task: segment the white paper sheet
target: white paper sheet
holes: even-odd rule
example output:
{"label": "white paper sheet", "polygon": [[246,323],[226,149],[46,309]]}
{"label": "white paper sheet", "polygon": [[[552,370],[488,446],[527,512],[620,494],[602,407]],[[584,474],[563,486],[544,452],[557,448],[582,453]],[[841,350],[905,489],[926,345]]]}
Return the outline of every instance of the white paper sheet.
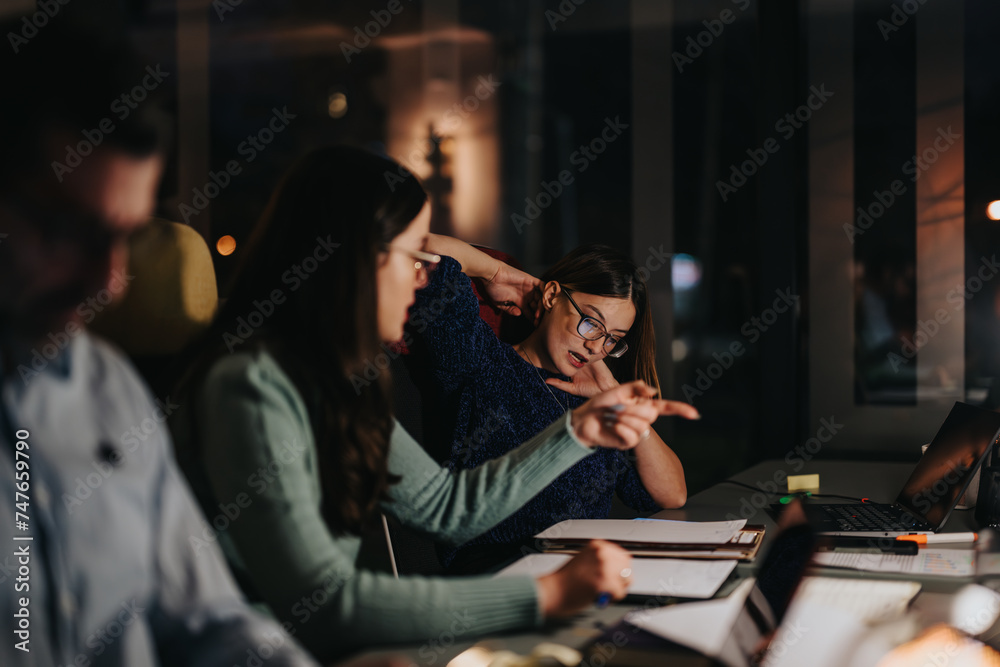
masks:
{"label": "white paper sheet", "polygon": [[855,569],[876,572],[912,574],[917,575],[951,577],[972,577],[975,573],[974,554],[973,550],[921,548],[918,555],[877,554],[834,552],[821,552],[814,554],[813,563],[822,566]]}
{"label": "white paper sheet", "polygon": [[763,667],[843,667],[854,664],[852,660],[858,645],[868,630],[868,626],[849,612],[814,602],[795,599],[784,620],[770,644],[763,662]]}
{"label": "white paper sheet", "polygon": [[690,602],[646,610],[631,612],[625,618],[629,623],[649,632],[715,657],[720,655],[737,617],[743,609],[746,599],[756,582],[755,578],[747,578],[728,597],[697,602]]}
{"label": "white paper sheet", "polygon": [[726,544],[746,525],[746,520],[707,522],[691,522],[666,520],[646,521],[597,519],[593,520],[582,519],[563,521],[538,534],[538,538],[557,540],[603,539],[614,541],[627,541],[672,544]]}
{"label": "white paper sheet", "polygon": [[794,604],[804,603],[840,609],[867,623],[875,623],[899,617],[904,613],[912,600],[921,591],[921,584],[917,582],[825,577],[811,577],[803,578],[793,600]]}
{"label": "white paper sheet", "polygon": [[[705,599],[712,597],[736,567],[736,560],[696,560],[649,558],[632,558],[632,581],[628,593],[638,595],[663,596]],[[572,556],[563,554],[531,554],[502,570],[495,576],[526,575],[537,577],[551,573],[567,562]]]}

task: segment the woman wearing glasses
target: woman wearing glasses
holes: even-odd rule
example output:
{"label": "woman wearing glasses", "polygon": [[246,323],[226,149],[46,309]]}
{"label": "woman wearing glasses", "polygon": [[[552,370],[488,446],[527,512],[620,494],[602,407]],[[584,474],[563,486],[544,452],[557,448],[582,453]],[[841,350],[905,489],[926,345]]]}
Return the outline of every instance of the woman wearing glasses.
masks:
{"label": "woman wearing glasses", "polygon": [[[603,592],[620,599],[627,591],[629,555],[615,545],[595,542],[555,573],[534,579],[394,577],[366,570],[358,561],[361,532],[379,524],[379,510],[396,516],[403,524],[455,545],[465,542],[502,520],[572,465],[605,447],[629,449],[659,414],[672,414],[677,406],[653,399],[654,390],[639,382],[606,391],[565,415],[560,413],[518,448],[476,470],[451,473],[434,463],[392,418],[388,370],[373,379],[364,370],[385,357],[383,345],[400,339],[417,287],[425,282],[430,209],[418,180],[385,158],[343,147],[316,150],[303,158],[284,178],[244,253],[231,294],[199,348],[181,389],[182,407],[172,420],[179,458],[210,521],[201,534],[191,536],[192,549],[218,539],[247,597],[268,607],[302,643],[324,662],[361,648],[395,643],[436,641],[446,632],[456,639],[538,625],[546,617],[571,614],[591,604]],[[239,329],[236,322],[259,322],[255,330]]]}
{"label": "woman wearing glasses", "polygon": [[[420,387],[427,403],[425,414],[434,413],[453,444],[448,464],[453,470],[474,468],[506,453],[566,412],[623,381],[640,380],[659,390],[654,357],[655,344],[646,287],[632,259],[608,246],[588,245],[573,251],[552,267],[538,280],[454,238],[431,235],[426,249],[444,256],[410,312],[416,363],[424,365]],[[620,451],[603,450],[575,465],[514,514],[458,549],[439,548],[442,562],[456,572],[481,571],[520,554],[533,535],[564,519],[607,518],[614,493],[635,510],[677,507],[687,501],[683,467],[675,453],[651,430],[643,432],[633,458]],[[484,279],[488,298],[512,315],[541,313],[535,329],[526,339],[512,347],[500,341],[482,319],[468,277]],[[696,410],[687,405],[683,417],[698,418]]]}

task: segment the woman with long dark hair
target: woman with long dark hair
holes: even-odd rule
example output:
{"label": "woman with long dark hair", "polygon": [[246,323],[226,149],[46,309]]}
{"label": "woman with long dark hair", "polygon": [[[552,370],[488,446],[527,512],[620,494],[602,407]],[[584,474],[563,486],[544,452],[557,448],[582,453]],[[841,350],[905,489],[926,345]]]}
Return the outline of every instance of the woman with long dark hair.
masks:
{"label": "woman with long dark hair", "polygon": [[[659,390],[655,361],[655,341],[647,287],[634,261],[611,247],[593,244],[576,249],[557,262],[539,280],[453,238],[431,234],[426,248],[444,257],[427,288],[419,291],[410,327],[415,339],[413,366],[428,407],[437,417],[438,436],[453,443],[447,465],[454,470],[473,468],[505,454],[569,410],[624,381],[640,380]],[[607,518],[615,493],[631,508],[642,511],[681,506],[687,500],[683,468],[676,454],[652,431],[643,436],[632,457],[608,448],[580,461],[514,514],[460,548],[440,547],[439,556],[455,572],[480,571],[516,556],[535,534],[564,519]],[[511,346],[500,341],[479,315],[479,305],[471,289],[470,277],[484,279],[486,296],[499,305],[511,299],[524,303],[529,294],[535,293],[540,303],[538,324],[526,339]],[[447,304],[435,317],[428,310],[436,303]],[[687,405],[683,416],[697,418],[697,412]],[[513,314],[521,314],[521,307],[500,306]]]}
{"label": "woman with long dark hair", "polygon": [[392,418],[389,371],[359,383],[371,366],[384,367],[384,344],[401,339],[408,308],[437,258],[425,251],[431,211],[418,181],[392,161],[359,150],[340,147],[315,150],[296,164],[281,182],[248,247],[229,298],[203,342],[197,348],[181,389],[183,407],[172,424],[182,464],[212,524],[191,540],[195,551],[204,540],[219,540],[238,579],[251,600],[265,604],[305,646],[324,662],[365,646],[428,640],[445,631],[464,637],[535,625],[545,617],[569,614],[588,605],[603,591],[622,598],[628,583],[628,554],[612,544],[595,542],[557,572],[540,578],[395,578],[358,567],[359,535],[386,511],[406,525],[453,544],[465,542],[502,520],[572,465],[601,447],[632,448],[660,414],[672,414],[677,406],[653,399],[655,391],[639,381],[601,394],[562,417],[510,453],[475,470],[451,473],[435,464]]}

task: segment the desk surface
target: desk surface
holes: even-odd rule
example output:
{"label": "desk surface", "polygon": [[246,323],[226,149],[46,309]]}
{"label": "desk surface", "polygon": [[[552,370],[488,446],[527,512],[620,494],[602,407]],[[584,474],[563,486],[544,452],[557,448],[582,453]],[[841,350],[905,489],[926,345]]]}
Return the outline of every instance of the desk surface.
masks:
{"label": "desk surface", "polygon": [[[786,488],[783,474],[820,474],[820,493],[832,493],[855,497],[868,497],[877,502],[892,502],[913,469],[913,463],[826,461],[794,461],[768,460],[730,478],[761,489],[759,493],[733,484],[721,483],[690,497],[684,508],[656,513],[654,518],[700,521],[745,518],[751,523],[764,524],[767,528],[765,548],[777,528],[765,510],[776,497],[765,492],[783,493]],[[553,642],[579,649],[587,645],[606,627],[617,623],[624,615],[641,606],[627,601],[602,609],[592,608],[570,619],[549,622],[538,630],[459,642],[448,631],[419,645],[406,645],[365,653],[366,657],[403,655],[422,667],[443,667],[456,655],[476,644],[527,654],[540,642]],[[927,581],[914,604],[921,618],[920,625],[925,627],[945,618],[950,594],[969,581]],[[948,520],[945,531],[974,530],[972,511],[955,511]],[[915,579],[907,576],[828,570],[833,576]],[[736,571],[746,577],[757,565],[753,563],[741,563]],[[730,585],[723,588],[723,594],[732,589]]]}

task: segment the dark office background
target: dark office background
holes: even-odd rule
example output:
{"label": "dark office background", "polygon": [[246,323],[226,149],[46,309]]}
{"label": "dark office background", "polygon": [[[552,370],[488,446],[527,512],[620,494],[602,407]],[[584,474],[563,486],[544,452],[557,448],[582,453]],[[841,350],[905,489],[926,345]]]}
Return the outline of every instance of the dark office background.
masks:
{"label": "dark office background", "polygon": [[[387,152],[421,175],[436,201],[435,228],[509,252],[537,273],[580,243],[598,241],[622,248],[643,265],[661,249],[674,255],[670,266],[651,271],[664,395],[698,405],[705,418],[697,423],[664,423],[661,428],[684,462],[692,492],[762,459],[782,457],[814,435],[830,404],[821,397],[832,374],[817,378],[813,367],[836,323],[848,319],[849,354],[830,367],[847,389],[836,400],[859,411],[835,442],[816,455],[912,459],[932,434],[920,420],[922,410],[942,415],[955,399],[996,407],[994,380],[1000,372],[997,289],[989,280],[952,315],[964,325],[964,342],[938,354],[958,355],[960,372],[920,363],[921,352],[901,366],[891,362],[921,331],[920,279],[936,268],[921,191],[901,173],[901,164],[926,149],[920,119],[941,111],[962,120],[953,194],[962,198],[958,220],[940,232],[958,240],[965,254],[951,256],[971,279],[998,245],[998,223],[987,218],[987,203],[1000,198],[1000,83],[997,3],[948,0],[865,1],[651,0],[525,0],[499,3],[401,0],[394,15],[384,0],[345,3],[316,0],[269,3],[232,0],[108,0],[65,5],[60,11],[101,25],[124,24],[151,60],[171,72],[166,100],[177,121],[173,149],[162,191],[161,216],[190,223],[214,246],[223,235],[235,237],[236,253],[214,256],[223,291],[241,248],[280,175],[298,155],[320,144],[347,142]],[[818,167],[835,113],[850,119],[843,170],[845,210],[865,209],[898,178],[908,186],[864,234],[851,240],[839,228],[859,222],[855,212],[835,223],[840,247],[817,245]],[[244,142],[286,107],[296,117],[249,161]],[[207,183],[233,159],[242,169],[203,210],[191,211]],[[825,281],[835,281],[849,307],[836,314],[814,294]],[[813,96],[823,83],[817,72],[847,71],[847,88],[832,88],[832,103]],[[574,178],[527,226],[516,222],[544,201],[564,169]],[[931,106],[920,101],[947,76],[961,93]],[[591,159],[580,152],[612,124],[620,134]],[[827,250],[851,258],[832,273],[815,273]],[[939,51],[958,57],[959,67],[941,74],[929,65]],[[928,187],[945,168],[930,164],[919,187]],[[960,17],[952,29],[939,16]],[[798,110],[800,123],[780,122]]]}

